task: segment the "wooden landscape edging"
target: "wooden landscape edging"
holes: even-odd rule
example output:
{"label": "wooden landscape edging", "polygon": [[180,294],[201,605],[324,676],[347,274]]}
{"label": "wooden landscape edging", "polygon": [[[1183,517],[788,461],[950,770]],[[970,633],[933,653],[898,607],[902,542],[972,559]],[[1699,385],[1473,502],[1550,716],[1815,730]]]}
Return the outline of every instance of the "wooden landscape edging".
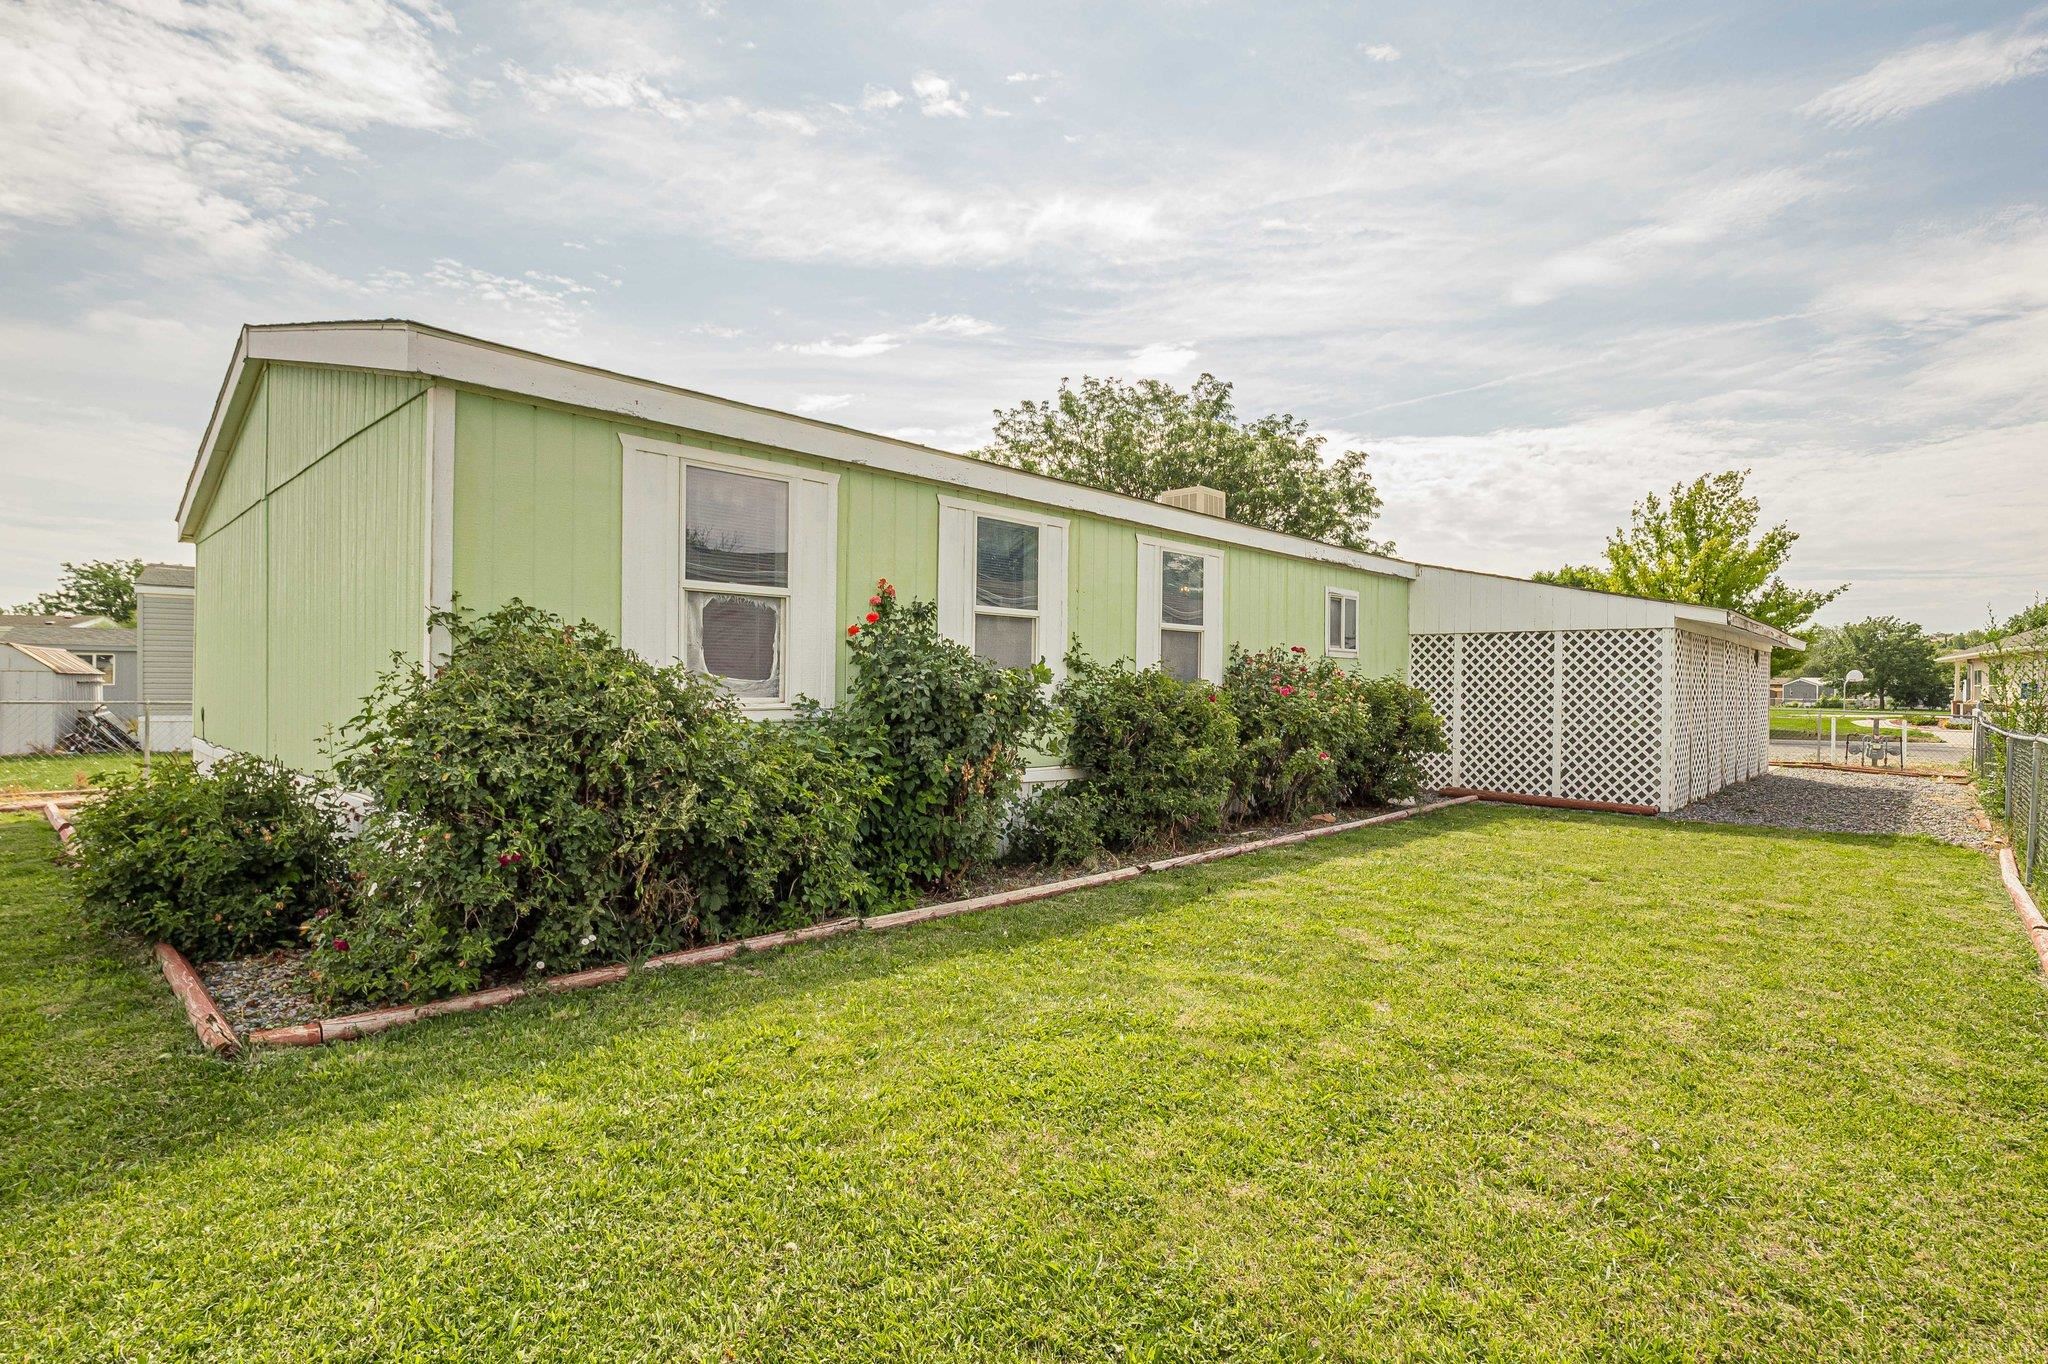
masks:
{"label": "wooden landscape edging", "polygon": [[2048,920],[2044,918],[2019,874],[2015,857],[2010,845],[1997,850],[2001,879],[2024,925],[2043,972],[2048,974]]}
{"label": "wooden landscape edging", "polygon": [[[186,1015],[201,1043],[217,1056],[232,1057],[241,1051],[241,1042],[227,1022],[196,971],[181,953],[167,942],[157,942],[152,950],[170,987],[184,1008]],[[43,803],[43,813],[65,851],[70,853],[76,832],[54,799]]]}
{"label": "wooden landscape edging", "polygon": [[[764,952],[857,930],[879,931],[997,907],[1027,903],[1083,889],[1404,820],[1473,802],[1482,796],[1460,792],[1430,803],[1350,821],[1316,827],[1036,885],[861,919],[849,917],[650,957],[636,968],[641,972],[725,962],[744,952]],[[415,1005],[394,1006],[252,1031],[245,1040],[251,1047],[304,1047],[367,1036],[430,1018],[491,1008],[525,998],[617,983],[636,969],[623,963],[547,977],[533,984],[511,984]],[[190,963],[170,944],[156,943],[156,957],[202,1043],[219,1056],[235,1056],[243,1047]],[[54,801],[43,803],[45,816],[68,851],[75,832]]]}
{"label": "wooden landscape edging", "polygon": [[0,812],[44,811],[50,806],[65,809],[75,808],[99,798],[102,793],[97,791],[43,791],[39,792],[24,792],[0,797]]}
{"label": "wooden landscape edging", "polygon": [[1474,788],[1444,788],[1446,794],[1456,793],[1471,799],[1492,803],[1505,803],[1547,808],[1649,816],[1656,816],[1662,812],[1654,805],[1622,803],[1496,791]]}

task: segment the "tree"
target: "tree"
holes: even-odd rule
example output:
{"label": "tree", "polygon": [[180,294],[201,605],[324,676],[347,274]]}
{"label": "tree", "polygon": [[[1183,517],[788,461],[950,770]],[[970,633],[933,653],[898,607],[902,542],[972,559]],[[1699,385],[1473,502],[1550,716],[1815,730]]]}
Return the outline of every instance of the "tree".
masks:
{"label": "tree", "polygon": [[1083,378],[1077,390],[1063,378],[1056,397],[1046,402],[1026,400],[1009,410],[997,409],[994,441],[976,455],[990,461],[1148,500],[1173,488],[1204,484],[1226,493],[1228,519],[1371,553],[1391,554],[1393,546],[1368,535],[1382,505],[1359,450],[1328,456],[1325,438],[1291,415],[1273,414],[1245,423],[1234,412],[1231,385],[1203,373],[1185,393],[1164,382]]}
{"label": "tree", "polygon": [[1825,592],[1793,588],[1777,576],[1798,536],[1781,523],[1759,533],[1761,503],[1744,492],[1749,470],[1730,470],[1671,487],[1668,502],[1652,492],[1633,507],[1630,524],[1607,538],[1603,564],[1567,567],[1532,575],[1540,581],[1734,610],[1782,630],[1795,633],[1819,609],[1847,589],[1847,583]]}
{"label": "tree", "polygon": [[1863,687],[1877,695],[1880,709],[1895,701],[1905,705],[1936,705],[1946,700],[1951,684],[1936,660],[1938,650],[1919,625],[1890,616],[1869,618],[1840,627],[1840,634],[1850,666],[1864,673]]}
{"label": "tree", "polygon": [[138,559],[123,561],[65,562],[58,589],[40,595],[16,609],[24,614],[64,614],[108,617],[124,625],[132,625],[136,612],[134,585],[143,568],[143,562]]}

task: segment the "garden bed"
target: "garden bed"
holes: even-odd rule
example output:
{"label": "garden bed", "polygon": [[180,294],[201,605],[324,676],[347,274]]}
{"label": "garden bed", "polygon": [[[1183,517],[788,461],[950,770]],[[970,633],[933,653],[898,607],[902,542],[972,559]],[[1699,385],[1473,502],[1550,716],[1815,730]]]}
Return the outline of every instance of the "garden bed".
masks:
{"label": "garden bed", "polygon": [[[892,927],[981,908],[1036,899],[1144,873],[1385,822],[1475,800],[1468,796],[1396,806],[1358,807],[1291,822],[1241,828],[1210,839],[1116,855],[1104,854],[1079,867],[997,867],[963,881],[949,892],[932,892],[904,910],[862,921],[844,920],[693,949],[650,960],[644,967],[720,963],[745,950],[758,952],[860,926]],[[395,1009],[374,1009],[336,1019],[317,997],[309,972],[312,953],[303,949],[280,948],[246,956],[194,964],[218,1012],[238,1037],[278,1030],[277,1035],[252,1037],[257,1044],[286,1045],[328,1040],[318,1028],[302,1033],[300,1025],[328,1023],[328,1032],[357,1033],[340,1019],[391,1015]],[[553,977],[506,976],[487,980],[479,995],[492,1004],[522,998],[532,989],[562,990],[609,983],[630,972],[626,963]],[[457,998],[410,1007],[428,1011],[423,1016],[459,1011]]]}

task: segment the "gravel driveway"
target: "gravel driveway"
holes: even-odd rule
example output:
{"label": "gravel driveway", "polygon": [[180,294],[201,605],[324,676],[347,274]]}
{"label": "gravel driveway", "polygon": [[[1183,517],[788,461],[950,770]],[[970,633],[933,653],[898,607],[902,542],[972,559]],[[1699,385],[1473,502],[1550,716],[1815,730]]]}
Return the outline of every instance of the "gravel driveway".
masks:
{"label": "gravel driveway", "polygon": [[1921,834],[1964,846],[1989,849],[1992,840],[1972,787],[1947,781],[1875,773],[1798,770],[1771,773],[1727,788],[1663,818],[1697,821],[1760,825],[1816,831],[1876,834]]}

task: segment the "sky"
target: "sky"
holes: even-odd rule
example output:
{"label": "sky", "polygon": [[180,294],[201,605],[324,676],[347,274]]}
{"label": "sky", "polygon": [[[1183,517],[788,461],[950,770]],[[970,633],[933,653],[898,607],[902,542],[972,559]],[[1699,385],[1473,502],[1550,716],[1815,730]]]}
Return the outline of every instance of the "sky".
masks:
{"label": "sky", "polygon": [[240,323],[399,315],[641,376],[962,451],[986,440],[995,411],[1084,375],[1233,382],[1241,413],[1291,412],[1370,462],[1387,507],[1376,529],[1409,558],[1513,574],[1590,559],[1643,493],[1719,469],[1749,467],[1766,516],[1801,533],[1786,575],[1802,587],[1853,584],[1822,621],[1895,613],[1937,629],[1973,628],[2048,594],[2048,8],[1993,4],[1155,3],[1010,5],[406,3],[402,0],[26,0],[0,13],[0,607],[53,585],[58,560],[121,556],[190,562],[172,517]]}

